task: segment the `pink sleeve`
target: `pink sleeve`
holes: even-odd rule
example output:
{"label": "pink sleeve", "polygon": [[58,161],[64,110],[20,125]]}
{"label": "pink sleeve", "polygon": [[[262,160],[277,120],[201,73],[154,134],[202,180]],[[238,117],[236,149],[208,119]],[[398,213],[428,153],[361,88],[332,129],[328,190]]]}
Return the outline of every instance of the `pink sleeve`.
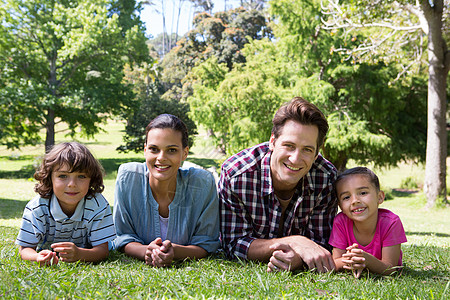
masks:
{"label": "pink sleeve", "polygon": [[397,215],[393,214],[392,213],[393,216],[390,223],[384,228],[382,235],[382,247],[387,247],[397,245],[403,243],[407,241],[404,229],[400,219]]}

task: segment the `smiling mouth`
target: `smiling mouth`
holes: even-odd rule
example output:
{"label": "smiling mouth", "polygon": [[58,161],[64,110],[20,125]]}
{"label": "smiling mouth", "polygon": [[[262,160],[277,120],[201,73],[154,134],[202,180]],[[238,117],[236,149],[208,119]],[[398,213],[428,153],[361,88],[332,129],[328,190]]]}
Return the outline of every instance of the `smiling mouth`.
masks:
{"label": "smiling mouth", "polygon": [[286,164],[284,164],[287,168],[293,171],[297,171],[301,169],[300,168],[296,168],[288,165]]}
{"label": "smiling mouth", "polygon": [[70,196],[74,196],[78,194],[77,192],[66,192],[66,194]]}
{"label": "smiling mouth", "polygon": [[358,208],[353,210],[352,211],[352,212],[357,213],[363,212],[365,209],[366,208]]}
{"label": "smiling mouth", "polygon": [[171,167],[167,165],[155,165],[156,168],[161,170],[165,170]]}

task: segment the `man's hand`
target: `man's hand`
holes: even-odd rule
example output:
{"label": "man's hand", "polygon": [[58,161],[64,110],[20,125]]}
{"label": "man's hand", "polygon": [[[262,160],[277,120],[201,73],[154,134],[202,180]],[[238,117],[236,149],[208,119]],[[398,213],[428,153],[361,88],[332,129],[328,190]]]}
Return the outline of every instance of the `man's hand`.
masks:
{"label": "man's hand", "polygon": [[79,260],[80,260],[79,251],[79,249],[74,243],[70,242],[58,242],[60,243],[55,243],[51,245],[51,246],[53,250],[54,251],[59,253],[59,260],[63,262],[70,262],[68,263],[75,262]]}
{"label": "man's hand", "polygon": [[269,260],[267,272],[282,271],[289,271],[294,270],[300,267],[303,263],[299,255],[291,248],[289,244],[280,243],[276,243],[268,247],[273,251],[272,255]]}
{"label": "man's hand", "polygon": [[310,270],[314,269],[321,273],[330,271],[336,268],[330,252],[328,250],[309,239],[305,237],[301,236],[290,236],[285,238],[289,243],[290,246],[296,254],[300,257],[303,262]]}

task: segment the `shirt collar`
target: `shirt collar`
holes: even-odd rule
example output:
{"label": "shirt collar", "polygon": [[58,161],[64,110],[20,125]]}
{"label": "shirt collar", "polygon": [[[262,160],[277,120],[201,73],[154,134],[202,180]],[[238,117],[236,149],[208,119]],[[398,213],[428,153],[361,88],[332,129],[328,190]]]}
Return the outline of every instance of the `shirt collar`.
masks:
{"label": "shirt collar", "polygon": [[[314,191],[315,188],[314,183],[314,178],[313,174],[317,172],[317,160],[319,155],[313,163],[310,170],[308,172],[303,178],[303,187],[304,189],[309,188],[309,190]],[[296,187],[298,188],[296,189],[300,189],[300,185]]]}
{"label": "shirt collar", "polygon": [[58,200],[54,193],[53,193],[50,203],[50,210],[55,220],[65,220],[69,219],[73,221],[80,221],[82,220],[84,208],[85,198],[82,199],[78,204],[74,213],[70,218],[63,212]]}
{"label": "shirt collar", "polygon": [[273,187],[271,174],[270,167],[270,162],[272,151],[268,150],[266,154],[264,156],[262,160],[261,167],[263,182],[262,188],[263,196],[265,196],[274,192]]}

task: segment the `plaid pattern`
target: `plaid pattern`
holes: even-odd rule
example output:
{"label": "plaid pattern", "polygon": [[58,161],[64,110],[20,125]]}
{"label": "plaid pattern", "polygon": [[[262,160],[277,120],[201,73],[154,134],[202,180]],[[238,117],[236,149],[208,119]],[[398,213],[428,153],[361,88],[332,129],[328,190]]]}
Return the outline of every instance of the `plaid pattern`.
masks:
{"label": "plaid pattern", "polygon": [[[270,167],[271,152],[267,142],[239,152],[227,159],[222,166],[221,176],[218,184],[220,208],[222,246],[229,258],[236,258],[247,259],[248,248],[254,239],[270,239],[278,237],[282,208],[275,196],[273,188]],[[307,175],[299,182],[295,193],[287,208],[282,236],[302,235],[331,250],[328,242],[334,217],[337,211],[337,201],[332,190],[332,184],[336,178],[337,171],[333,165],[319,154]]]}

